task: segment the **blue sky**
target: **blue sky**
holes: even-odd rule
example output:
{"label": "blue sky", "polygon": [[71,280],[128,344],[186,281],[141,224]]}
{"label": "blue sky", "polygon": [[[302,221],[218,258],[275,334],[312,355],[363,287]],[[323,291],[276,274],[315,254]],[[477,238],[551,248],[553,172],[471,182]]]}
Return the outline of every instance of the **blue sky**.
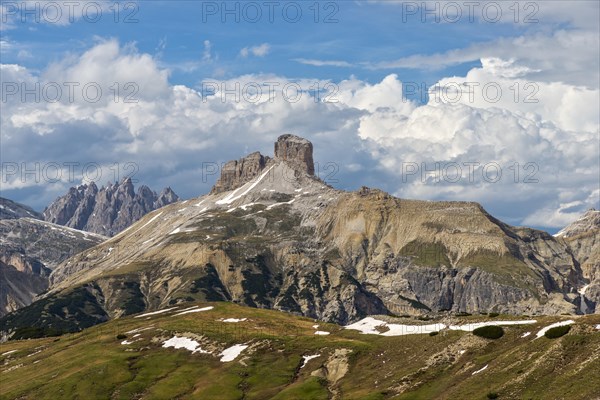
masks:
{"label": "blue sky", "polygon": [[[476,2],[471,20],[467,2],[428,2],[425,7],[435,12],[426,14],[422,2],[365,1],[313,2],[275,2],[273,21],[269,21],[268,2],[203,2],[199,1],[81,2],[73,8],[74,21],[68,21],[66,7],[57,23],[53,14],[28,15],[21,21],[24,2],[2,2],[1,56],[3,91],[12,83],[99,82],[109,94],[111,83],[137,83],[139,102],[134,106],[109,101],[72,103],[23,100],[20,96],[8,96],[2,103],[2,195],[41,209],[66,189],[86,179],[83,175],[52,182],[7,174],[9,166],[75,162],[99,164],[105,172],[114,164],[136,163],[138,180],[157,190],[168,185],[185,199],[207,192],[215,178],[200,179],[202,162],[222,162],[255,150],[270,154],[277,134],[292,132],[304,135],[314,142],[316,160],[337,165],[335,186],[353,191],[362,184],[381,188],[401,197],[479,201],[497,217],[514,224],[525,224],[555,231],[587,208],[599,206],[598,126],[599,8],[597,2]],[[206,80],[234,83],[299,82],[303,89],[332,83],[336,89],[335,105],[312,101],[259,103],[219,101],[218,94],[204,103],[196,98]],[[492,84],[503,89],[501,101],[491,101],[483,95],[435,104],[425,93],[435,85],[445,90],[472,84],[479,88]],[[407,164],[432,168],[462,164],[463,179],[437,181],[426,174],[407,174]],[[504,179],[492,183],[482,172],[496,164],[501,166]],[[96,6],[102,7],[102,15],[94,24],[82,17],[83,7],[88,7],[87,19],[93,19]],[[479,163],[474,179],[469,179],[466,164]],[[263,14],[256,22],[250,21],[257,6]],[[536,183],[522,181],[530,172],[538,178]],[[222,15],[224,6],[240,11],[236,14]],[[299,8],[303,14],[296,23],[290,22]],[[42,7],[63,2],[38,2]],[[535,102],[523,102],[528,93]],[[117,23],[114,5],[120,6]],[[499,9],[503,17],[494,22]]]}
{"label": "blue sky", "polygon": [[[353,76],[368,82],[377,82],[390,73],[398,73],[404,81],[414,81],[432,84],[445,76],[464,73],[479,63],[476,58],[454,66],[432,66],[427,69],[401,68],[373,68],[376,64],[418,54],[435,54],[481,42],[487,42],[498,37],[515,37],[539,27],[535,24],[488,23],[477,13],[479,21],[472,24],[466,14],[456,23],[445,22],[451,15],[440,10],[438,17],[442,23],[435,23],[435,15],[423,15],[423,9],[407,16],[401,5],[349,1],[335,2],[276,2],[271,23],[268,2],[249,2],[261,8],[262,16],[254,23],[253,9],[240,2],[162,1],[120,2],[132,5],[116,14],[113,8],[103,11],[99,18],[91,6],[85,15],[99,22],[91,23],[82,17],[72,24],[35,23],[34,15],[24,15],[26,23],[15,23],[15,29],[3,31],[3,38],[36,56],[25,60],[18,57],[18,51],[3,53],[3,63],[17,63],[38,70],[68,53],[85,51],[100,38],[117,38],[123,43],[134,43],[140,52],[154,55],[160,63],[172,69],[171,82],[193,86],[208,77],[229,78],[245,74],[270,73],[294,77],[309,77],[337,81]],[[240,51],[246,47],[259,46],[266,43],[270,48],[265,56],[240,57]],[[352,65],[347,67],[306,65],[300,60],[342,61]],[[203,60],[206,39],[211,43],[211,60]],[[296,9],[303,13],[296,23],[287,22],[294,19]],[[239,12],[227,14],[222,5],[233,10],[238,7]],[[40,12],[42,22],[55,18]],[[72,13],[76,17],[84,13],[78,6]],[[504,13],[512,12],[504,6]],[[316,7],[320,14],[315,16]]]}

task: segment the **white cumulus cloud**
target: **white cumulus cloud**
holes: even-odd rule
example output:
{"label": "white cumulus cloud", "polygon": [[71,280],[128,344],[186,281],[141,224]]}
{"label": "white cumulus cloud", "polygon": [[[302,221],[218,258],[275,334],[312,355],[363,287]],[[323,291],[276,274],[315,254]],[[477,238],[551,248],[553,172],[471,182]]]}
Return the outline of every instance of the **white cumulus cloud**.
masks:
{"label": "white cumulus cloud", "polygon": [[[153,57],[114,40],[101,41],[82,54],[73,54],[37,72],[18,65],[2,65],[2,81],[32,84],[36,82],[96,82],[107,94],[95,103],[78,97],[73,102],[23,101],[17,94],[7,99],[1,117],[2,160],[32,163],[64,162],[95,163],[102,169],[101,185],[113,177],[115,163],[133,162],[138,169],[135,177],[155,188],[170,185],[186,198],[207,192],[216,178],[207,162],[216,165],[255,150],[271,155],[273,142],[281,133],[292,132],[313,140],[319,175],[340,188],[355,189],[361,185],[380,187],[399,196],[413,198],[479,201],[494,214],[510,223],[560,228],[582,211],[598,204],[598,125],[593,100],[598,97],[598,90],[563,81],[533,81],[530,75],[537,67],[506,58],[482,59],[482,67],[473,69],[464,76],[441,79],[439,84],[496,81],[504,90],[524,78],[539,85],[539,103],[521,105],[507,99],[493,104],[478,96],[472,101],[434,101],[421,105],[404,99],[401,78],[393,73],[373,84],[354,78],[335,83],[305,78],[296,79],[275,75],[247,75],[218,82],[217,90],[208,95],[197,89],[169,83],[169,71],[161,68]],[[19,187],[39,188],[35,199],[46,204],[68,185],[78,183],[64,180],[54,185],[13,176],[3,187],[10,198]],[[111,84],[136,83],[135,102],[124,102],[125,91],[115,99]],[[313,88],[325,89],[328,95],[315,98]],[[237,87],[248,92],[233,96],[227,92]],[[258,87],[265,95],[258,102],[254,96]]]}

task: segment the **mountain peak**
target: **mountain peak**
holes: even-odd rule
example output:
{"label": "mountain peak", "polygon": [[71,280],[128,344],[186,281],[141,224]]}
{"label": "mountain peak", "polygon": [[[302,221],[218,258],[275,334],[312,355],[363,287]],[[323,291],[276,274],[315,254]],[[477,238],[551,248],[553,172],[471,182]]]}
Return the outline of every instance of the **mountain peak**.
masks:
{"label": "mountain peak", "polygon": [[571,237],[587,232],[594,230],[600,229],[600,211],[593,208],[591,208],[584,213],[576,220],[564,228],[555,235],[557,237],[562,237],[567,238]]}
{"label": "mountain peak", "polygon": [[178,196],[170,189],[164,190],[158,195],[148,187],[141,185],[136,195],[132,180],[128,177],[118,182],[110,182],[99,190],[93,181],[88,185],[80,185],[79,189],[71,188],[67,194],[58,198],[44,210],[43,217],[46,221],[73,228],[101,234],[107,236],[111,236],[123,230],[149,212],[179,200]]}
{"label": "mountain peak", "polygon": [[315,176],[314,175],[313,146],[311,142],[304,138],[291,134],[284,134],[279,137],[274,145],[274,155],[276,159],[280,159],[286,161],[311,176]]}
{"label": "mountain peak", "polygon": [[229,161],[223,165],[220,177],[210,192],[212,194],[216,194],[236,189],[260,175],[267,167],[273,165],[273,162],[282,161],[286,163],[296,171],[299,171],[313,177],[314,175],[313,146],[311,142],[304,138],[291,134],[286,134],[279,136],[274,145],[274,159],[263,155],[259,152],[254,152],[238,160]]}

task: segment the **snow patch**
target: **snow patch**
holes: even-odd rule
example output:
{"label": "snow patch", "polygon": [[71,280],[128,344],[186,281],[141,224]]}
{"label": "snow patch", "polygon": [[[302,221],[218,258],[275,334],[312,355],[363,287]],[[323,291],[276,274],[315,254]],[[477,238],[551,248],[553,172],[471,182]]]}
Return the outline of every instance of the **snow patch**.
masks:
{"label": "snow patch", "polygon": [[152,312],[142,314],[134,317],[134,318],[138,318],[155,315],[163,313],[176,309],[178,307],[172,307],[170,308],[164,309]]}
{"label": "snow patch", "polygon": [[[370,317],[368,317],[353,324],[348,325],[343,328],[348,329],[359,330],[363,334],[373,334],[385,336],[399,336],[413,334],[428,334],[431,332],[436,332],[445,329],[446,325],[442,323],[425,325],[407,325],[387,323],[387,322]],[[378,326],[380,328],[388,328],[388,330],[384,332],[377,330]]]}
{"label": "snow patch", "polygon": [[287,202],[281,202],[272,204],[268,206],[267,205],[267,210],[269,210],[277,206],[283,205],[286,204],[292,204],[295,200],[295,198]]}
{"label": "snow patch", "polygon": [[186,337],[181,337],[175,336],[163,342],[163,348],[173,347],[177,349],[185,348],[193,353],[208,353],[208,351],[203,350],[200,348],[200,344],[196,341]]}
{"label": "snow patch", "polygon": [[226,318],[228,319],[223,319],[222,322],[233,323],[235,323],[245,321],[248,319],[244,318],[238,319],[236,318]]}
{"label": "snow patch", "polygon": [[30,357],[40,353],[43,349],[41,349],[33,353],[27,355],[27,357]]}
{"label": "snow patch", "polygon": [[316,335],[329,335],[330,333],[331,332],[323,331],[318,331],[318,330],[313,333]]}
{"label": "snow patch", "polygon": [[190,313],[201,312],[211,310],[215,307],[212,306],[207,306],[209,307],[199,308],[195,308],[187,310],[185,310],[176,314],[174,314],[174,316],[178,316]]}
{"label": "snow patch", "polygon": [[222,362],[229,362],[234,360],[238,357],[240,353],[248,347],[247,345],[238,344],[224,350],[218,355],[222,356],[220,360]]}
{"label": "snow patch", "polygon": [[320,354],[317,354],[313,355],[303,356],[303,363],[300,368],[300,369],[304,368],[309,361],[315,358],[321,357],[320,356]]}
{"label": "snow patch", "polygon": [[3,352],[5,353],[0,354],[0,356],[3,356],[11,354],[17,352],[17,350],[10,350],[12,351]]}
{"label": "snow patch", "polygon": [[257,203],[250,203],[242,205],[239,208],[243,209],[242,210],[246,211],[248,207],[250,207],[256,204]]}
{"label": "snow patch", "polygon": [[147,222],[143,225],[134,231],[131,235],[135,234],[136,233],[151,223],[159,217],[162,213],[162,211],[161,210],[158,214],[153,217]]}
{"label": "snow patch", "polygon": [[439,324],[419,325],[411,325],[389,324],[385,325],[390,329],[387,331],[380,334],[383,336],[398,336],[414,334],[428,334],[432,332],[438,332],[441,330],[446,328],[445,324],[437,323]]}
{"label": "snow patch", "polygon": [[568,321],[561,321],[550,325],[543,328],[536,334],[536,338],[534,339],[537,339],[543,336],[550,329],[561,326],[570,325],[574,323],[576,321],[570,320],[566,320]]}
{"label": "snow patch", "polygon": [[532,332],[526,332],[522,334],[521,337],[522,338],[528,337],[531,333]]}
{"label": "snow patch", "polygon": [[[241,187],[235,190],[230,193],[224,198],[220,200],[216,201],[216,204],[230,204],[234,201],[242,197],[251,191],[269,172],[273,167],[273,165],[262,174],[253,182],[249,182]],[[245,188],[247,189],[241,194],[236,196],[237,192]]]}
{"label": "snow patch", "polygon": [[464,325],[453,325],[449,326],[449,330],[459,330],[464,331],[471,332],[476,329],[485,326],[489,326],[496,325],[494,326],[505,325],[516,325],[533,324],[537,322],[536,320],[516,320],[514,321],[489,321],[476,323],[472,323]]}
{"label": "snow patch", "polygon": [[472,375],[478,374],[479,373],[487,369],[488,367],[488,365],[485,365],[485,366],[478,370],[473,372]]}
{"label": "snow patch", "polygon": [[148,326],[150,327],[138,328],[125,332],[127,334],[132,334],[137,332],[141,332],[147,330],[152,329],[155,327],[153,326]]}
{"label": "snow patch", "polygon": [[578,291],[579,294],[583,296],[585,296],[585,294],[587,289],[590,285],[591,284],[586,284],[588,285],[584,285],[582,288],[581,287]]}

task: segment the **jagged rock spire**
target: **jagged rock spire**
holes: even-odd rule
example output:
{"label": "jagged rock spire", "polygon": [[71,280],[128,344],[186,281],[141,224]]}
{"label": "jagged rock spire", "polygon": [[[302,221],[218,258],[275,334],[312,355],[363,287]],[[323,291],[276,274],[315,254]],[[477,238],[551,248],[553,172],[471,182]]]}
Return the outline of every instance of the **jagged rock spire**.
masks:
{"label": "jagged rock spire", "polygon": [[71,188],[66,195],[59,197],[44,210],[43,215],[44,220],[73,228],[101,234],[107,236],[112,236],[129,226],[147,213],[161,207],[179,200],[178,196],[169,188],[162,191],[160,195],[143,185],[136,192],[131,178],[125,178],[120,182],[111,183],[99,190],[94,182],[81,185],[76,188]]}

